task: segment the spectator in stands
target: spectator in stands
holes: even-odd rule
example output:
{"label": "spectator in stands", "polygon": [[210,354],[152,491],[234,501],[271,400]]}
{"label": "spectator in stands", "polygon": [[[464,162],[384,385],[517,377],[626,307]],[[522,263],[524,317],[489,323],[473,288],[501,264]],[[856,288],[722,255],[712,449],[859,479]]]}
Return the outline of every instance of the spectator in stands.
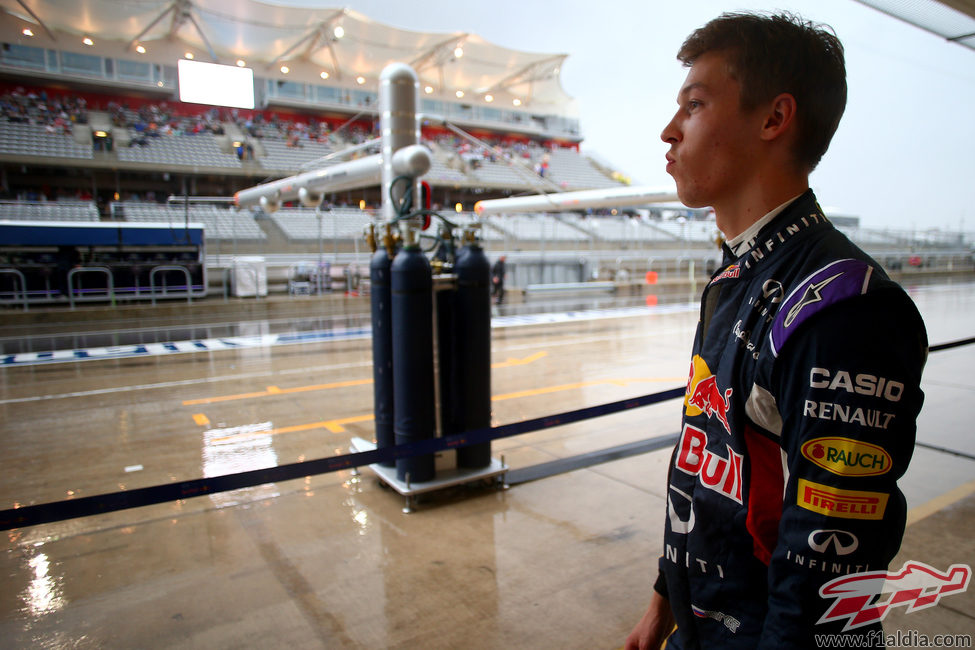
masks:
{"label": "spectator in stands", "polygon": [[501,255],[492,267],[491,271],[492,281],[491,292],[495,299],[496,304],[502,304],[505,292],[504,287],[506,272],[506,255]]}
{"label": "spectator in stands", "polygon": [[539,176],[543,178],[547,176],[549,166],[550,158],[549,154],[547,153],[542,156],[542,158],[539,167],[540,167]]}

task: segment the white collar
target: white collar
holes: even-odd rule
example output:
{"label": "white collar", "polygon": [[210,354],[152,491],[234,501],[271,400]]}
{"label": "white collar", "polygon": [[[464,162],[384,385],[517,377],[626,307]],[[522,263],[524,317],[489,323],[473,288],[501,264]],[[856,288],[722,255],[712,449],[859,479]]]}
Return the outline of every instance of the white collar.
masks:
{"label": "white collar", "polygon": [[726,241],[726,243],[733,252],[736,257],[739,257],[753,246],[757,236],[761,229],[777,216],[787,207],[798,198],[801,194],[786,201],[769,212],[738,235]]}

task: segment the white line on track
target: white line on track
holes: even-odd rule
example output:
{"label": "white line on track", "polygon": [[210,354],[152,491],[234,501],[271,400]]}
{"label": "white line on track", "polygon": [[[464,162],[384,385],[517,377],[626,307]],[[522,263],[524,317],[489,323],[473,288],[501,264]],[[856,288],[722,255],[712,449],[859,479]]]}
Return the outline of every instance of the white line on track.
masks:
{"label": "white line on track", "polygon": [[[353,363],[335,364],[289,369],[278,371],[245,373],[145,384],[15,398],[0,399],[0,405],[36,402],[51,400],[88,397],[114,393],[161,389],[223,382],[232,380],[253,379],[277,375],[304,374],[312,372],[371,367],[371,360]],[[653,308],[639,307],[533,315],[529,316],[495,317],[492,321],[492,328],[500,328],[579,321],[645,316],[649,313],[675,313],[696,310],[697,306],[680,304]],[[592,337],[582,337],[546,343],[547,347],[570,345],[598,340],[639,338],[645,336],[645,332],[625,335],[616,334]],[[538,343],[502,347],[509,350],[537,348]],[[659,333],[673,333],[679,330],[667,330]],[[75,359],[68,359],[64,362],[69,362]]]}

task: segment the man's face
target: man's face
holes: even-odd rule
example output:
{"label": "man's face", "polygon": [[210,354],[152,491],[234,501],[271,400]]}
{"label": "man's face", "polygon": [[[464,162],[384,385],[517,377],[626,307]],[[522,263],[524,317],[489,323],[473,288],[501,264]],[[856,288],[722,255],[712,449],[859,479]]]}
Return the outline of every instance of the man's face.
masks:
{"label": "man's face", "polygon": [[678,95],[678,111],[660,136],[669,146],[666,170],[675,180],[680,200],[689,207],[722,206],[733,202],[742,191],[745,179],[754,168],[752,164],[757,153],[756,142],[762,119],[759,111],[743,112],[740,105],[740,85],[732,76],[724,56],[717,52],[709,52],[698,57],[690,69]]}

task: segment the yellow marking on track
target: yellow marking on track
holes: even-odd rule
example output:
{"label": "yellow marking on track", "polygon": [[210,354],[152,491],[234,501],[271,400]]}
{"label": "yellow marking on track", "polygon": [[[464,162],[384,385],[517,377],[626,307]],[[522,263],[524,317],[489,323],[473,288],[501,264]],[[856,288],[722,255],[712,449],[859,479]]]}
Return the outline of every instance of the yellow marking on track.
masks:
{"label": "yellow marking on track", "polygon": [[251,437],[283,434],[324,428],[333,433],[342,433],[346,431],[343,425],[369,421],[373,419],[373,415],[369,414],[316,422],[270,429],[252,433],[239,434],[214,438],[210,442],[218,443],[233,439],[238,440]]}
{"label": "yellow marking on track", "polygon": [[[264,391],[252,392],[230,395],[186,400],[182,402],[182,406],[190,406],[257,398],[278,395],[298,393],[366,385],[373,384],[372,378],[295,387],[283,389],[277,386],[267,386]],[[542,351],[523,358],[510,358],[503,362],[493,364],[491,368],[499,368],[526,365],[534,362],[548,355],[547,351]]]}
{"label": "yellow marking on track", "polygon": [[[648,378],[611,379],[597,381],[573,383],[501,394],[492,397],[492,401],[500,401],[542,395],[588,387],[609,385],[624,386],[635,383],[668,383],[676,381],[683,381],[684,377],[658,377]],[[370,421],[374,418],[373,414],[367,414],[270,429],[254,433],[248,433],[214,438],[212,442],[217,443],[233,439],[237,440],[248,437],[274,435],[306,431],[317,429],[325,429],[332,433],[342,433],[346,431],[344,425]],[[358,380],[354,381],[281,390],[281,393],[298,392],[313,390],[321,390],[325,387],[331,388],[372,383],[372,380]],[[221,398],[212,398],[212,401],[225,401],[239,398],[234,395]],[[204,425],[210,423],[204,414],[196,414],[193,418],[200,424],[198,417],[205,419]],[[208,400],[198,400],[203,402]]]}
{"label": "yellow marking on track", "polygon": [[626,386],[633,383],[651,383],[683,381],[682,377],[663,377],[659,378],[647,378],[613,379],[606,380],[574,383],[519,391],[503,394],[494,395],[491,401],[499,401],[547,394],[569,390],[605,385]]}
{"label": "yellow marking on track", "polygon": [[491,368],[499,368],[517,366],[530,364],[548,355],[548,351],[542,351],[521,359],[515,358],[509,358],[505,361],[492,364]]}
{"label": "yellow marking on track", "polygon": [[951,505],[975,492],[975,480],[961,485],[935,498],[908,511],[906,525],[909,526]]}
{"label": "yellow marking on track", "polygon": [[270,386],[264,391],[189,400],[182,401],[182,405],[187,406],[207,404],[270,396],[340,388],[372,384],[373,379],[361,379],[297,387],[282,389],[276,386]]}
{"label": "yellow marking on track", "polygon": [[208,418],[205,414],[201,413],[197,413],[192,416],[195,423],[200,426],[209,426],[210,422]]}

